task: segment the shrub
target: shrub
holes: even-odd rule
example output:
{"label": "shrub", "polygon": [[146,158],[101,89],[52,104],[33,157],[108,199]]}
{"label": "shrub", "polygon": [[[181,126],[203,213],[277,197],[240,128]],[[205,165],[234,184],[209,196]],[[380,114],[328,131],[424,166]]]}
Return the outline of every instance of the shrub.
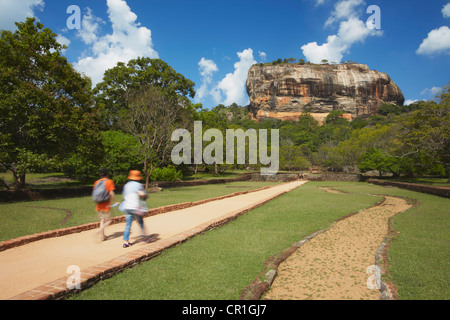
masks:
{"label": "shrub", "polygon": [[127,175],[119,174],[121,175],[116,175],[112,178],[114,182],[115,185],[125,185],[128,180]]}
{"label": "shrub", "polygon": [[156,168],[154,169],[150,178],[151,181],[174,181],[181,180],[182,176],[182,172],[178,170],[175,167],[171,166],[167,166],[169,167],[160,168]]}

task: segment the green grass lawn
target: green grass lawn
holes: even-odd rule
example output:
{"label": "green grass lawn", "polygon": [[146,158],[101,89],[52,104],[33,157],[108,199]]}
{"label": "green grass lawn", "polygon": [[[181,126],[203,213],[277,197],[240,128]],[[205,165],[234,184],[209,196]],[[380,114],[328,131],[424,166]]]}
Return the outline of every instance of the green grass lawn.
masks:
{"label": "green grass lawn", "polygon": [[[264,267],[264,263],[269,257],[286,249],[309,234],[327,227],[335,220],[345,215],[371,206],[381,199],[368,194],[380,194],[401,196],[419,200],[421,205],[394,217],[394,228],[401,233],[393,241],[389,254],[389,264],[390,280],[398,287],[400,299],[449,299],[449,253],[448,249],[449,237],[449,199],[393,188],[370,185],[366,183],[340,182],[311,182],[242,216],[223,227],[194,238],[179,246],[166,251],[157,258],[125,271],[96,285],[92,288],[72,297],[72,299],[150,299],[159,300],[172,299],[203,300],[208,299],[229,300],[238,299],[242,291],[259,273]],[[329,194],[319,190],[319,186],[332,186],[349,194]]]}
{"label": "green grass lawn", "polygon": [[309,183],[242,216],[223,227],[196,237],[177,247],[165,251],[159,256],[132,269],[126,270],[110,279],[103,281],[92,288],[72,297],[75,299],[147,299],[164,300],[168,299],[197,300],[229,300],[238,299],[243,289],[250,284],[264,267],[264,263],[270,256],[280,253],[296,242],[316,231],[326,228],[335,220],[345,215],[373,205],[382,198],[367,195],[337,194],[326,193],[317,189],[318,183]]}
{"label": "green grass lawn", "polygon": [[[86,183],[69,178],[62,173],[28,173],[26,176],[26,182],[27,188],[38,189],[64,188],[73,187],[83,186],[87,185]],[[11,188],[15,180],[14,179],[12,173],[9,171],[0,173],[0,178],[4,180]],[[2,188],[4,186],[0,186]]]}
{"label": "green grass lawn", "polygon": [[[281,252],[316,231],[325,229],[338,218],[371,206],[380,200],[380,196],[371,196],[371,194],[400,196],[418,200],[418,206],[394,217],[393,226],[399,233],[392,242],[388,255],[389,279],[398,289],[399,298],[405,300],[450,299],[448,274],[450,274],[449,229],[450,200],[439,197],[401,189],[371,185],[367,183],[345,182],[311,182],[248,213],[223,227],[193,238],[177,247],[167,250],[157,257],[99,283],[92,288],[72,297],[72,299],[147,299],[162,300],[177,299],[190,300],[220,299],[229,300],[238,299],[243,289],[250,284],[264,267],[264,262],[273,255]],[[73,216],[64,227],[97,221],[90,197],[72,199],[44,201],[0,205],[0,240],[57,228],[64,217],[65,213],[57,211],[29,208],[30,205],[71,209]],[[221,185],[213,185],[168,189],[159,193],[151,194],[148,203],[150,207],[204,199],[247,189],[255,189],[269,184],[245,181]],[[344,194],[325,193],[317,188],[321,186],[331,186],[348,193]]]}
{"label": "green grass lawn", "polygon": [[[26,173],[26,180],[27,188],[37,189],[52,188],[63,188],[80,186],[91,185],[88,183],[72,179],[61,173],[56,172],[54,173]],[[231,170],[214,175],[209,172],[197,172],[197,180],[231,179],[240,178],[242,175],[254,173],[256,171],[242,170]],[[5,172],[0,172],[0,178],[4,180],[11,188],[14,182],[13,172],[7,171]],[[190,175],[187,175],[182,178],[183,181],[195,181],[195,174]],[[0,188],[4,188],[1,184]]]}
{"label": "green grass lawn", "polygon": [[[95,205],[90,197],[75,198],[37,201],[6,204],[0,204],[0,241],[2,241],[27,235],[62,228],[75,226],[99,221],[95,212]],[[211,198],[240,191],[256,189],[271,185],[278,184],[269,182],[256,182],[244,181],[221,184],[217,184],[177,188],[168,188],[161,192],[150,194],[149,198],[147,202],[149,208],[154,208],[171,204],[194,201]],[[72,216],[63,226],[61,223],[67,214],[63,210],[45,209],[44,208],[66,209],[71,211]],[[119,216],[124,214],[113,208],[113,216]],[[120,194],[116,196],[119,201],[123,200]]]}

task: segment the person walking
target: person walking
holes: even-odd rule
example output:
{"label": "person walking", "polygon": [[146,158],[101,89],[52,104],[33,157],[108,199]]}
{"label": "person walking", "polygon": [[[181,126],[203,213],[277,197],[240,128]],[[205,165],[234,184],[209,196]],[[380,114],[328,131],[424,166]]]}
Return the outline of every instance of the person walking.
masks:
{"label": "person walking", "polygon": [[106,240],[105,229],[111,222],[111,203],[116,203],[115,192],[114,193],[115,187],[113,180],[108,178],[108,170],[104,168],[100,170],[99,174],[101,178],[94,183],[93,188],[93,199],[96,203],[95,209],[97,213],[99,220],[100,224],[98,233],[102,241]]}
{"label": "person walking", "polygon": [[136,170],[130,170],[128,178],[130,181],[125,184],[123,191],[124,203],[121,205],[125,213],[125,222],[126,220],[125,230],[123,236],[124,244],[123,242],[123,247],[126,248],[132,245],[129,241],[131,229],[131,227],[133,220],[137,221],[144,235],[145,234],[145,230],[142,211],[143,207],[143,203],[147,198],[147,194],[144,189],[143,185],[138,181],[142,180],[141,172]]}

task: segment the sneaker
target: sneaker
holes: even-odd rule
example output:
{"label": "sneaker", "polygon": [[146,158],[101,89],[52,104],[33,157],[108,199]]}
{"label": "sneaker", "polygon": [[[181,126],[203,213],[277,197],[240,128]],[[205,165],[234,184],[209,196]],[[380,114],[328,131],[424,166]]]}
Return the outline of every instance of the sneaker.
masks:
{"label": "sneaker", "polygon": [[127,242],[123,244],[123,248],[126,248],[131,246],[132,244],[128,242]]}

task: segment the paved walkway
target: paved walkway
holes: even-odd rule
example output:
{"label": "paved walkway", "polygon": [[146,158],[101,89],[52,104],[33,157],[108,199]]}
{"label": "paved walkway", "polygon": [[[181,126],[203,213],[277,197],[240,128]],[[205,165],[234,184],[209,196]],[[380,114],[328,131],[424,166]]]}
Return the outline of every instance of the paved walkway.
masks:
{"label": "paved walkway", "polygon": [[152,235],[151,242],[145,242],[146,238],[140,237],[140,231],[137,223],[133,222],[131,240],[134,246],[127,248],[122,248],[122,237],[125,223],[119,223],[108,227],[106,231],[108,239],[102,242],[96,236],[97,229],[72,234],[54,238],[45,239],[0,252],[0,299],[55,299],[64,296],[68,291],[68,280],[73,280],[70,284],[80,284],[82,289],[127,267],[153,257],[165,249],[207,230],[268,201],[305,183],[305,181],[294,181],[262,190],[215,201],[185,209],[175,211],[145,218],[146,233]]}

